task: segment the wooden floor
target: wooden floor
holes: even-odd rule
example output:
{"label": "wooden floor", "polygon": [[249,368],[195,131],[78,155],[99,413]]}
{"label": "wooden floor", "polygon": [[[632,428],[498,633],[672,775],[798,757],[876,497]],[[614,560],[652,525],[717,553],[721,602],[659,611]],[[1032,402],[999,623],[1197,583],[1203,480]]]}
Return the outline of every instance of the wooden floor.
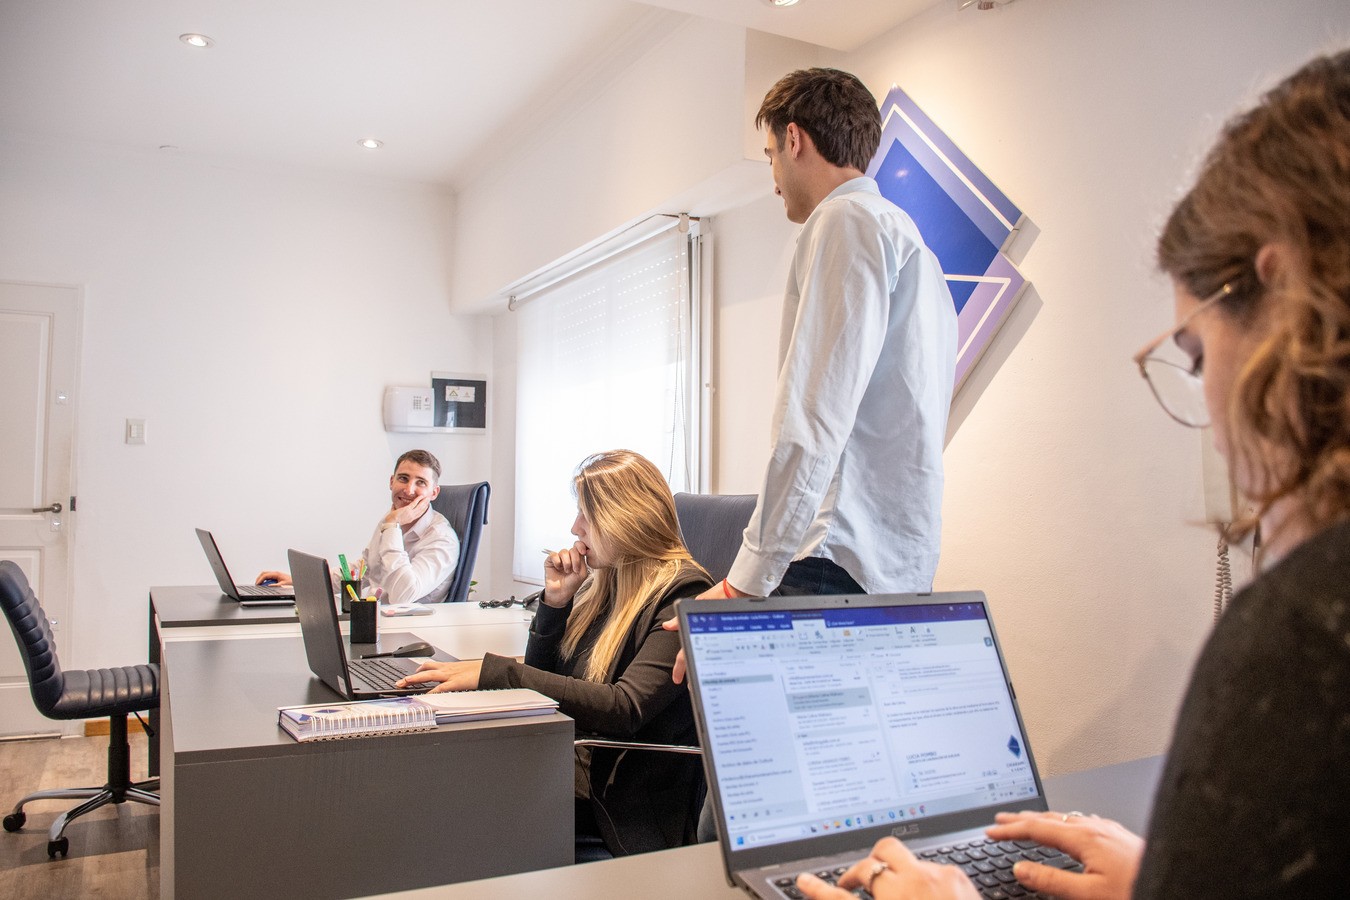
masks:
{"label": "wooden floor", "polygon": [[[21,832],[0,832],[0,897],[70,898],[107,897],[122,900],[157,900],[159,893],[159,808],[137,803],[111,804],[73,821],[64,832],[71,842],[68,857],[47,858],[47,830],[58,814],[79,804],[80,800],[42,800],[25,807],[27,821]],[[21,797],[37,790],[99,786],[107,780],[107,736],[0,742],[0,810],[7,816]],[[146,778],[146,735],[133,733],[130,737],[133,782]]]}

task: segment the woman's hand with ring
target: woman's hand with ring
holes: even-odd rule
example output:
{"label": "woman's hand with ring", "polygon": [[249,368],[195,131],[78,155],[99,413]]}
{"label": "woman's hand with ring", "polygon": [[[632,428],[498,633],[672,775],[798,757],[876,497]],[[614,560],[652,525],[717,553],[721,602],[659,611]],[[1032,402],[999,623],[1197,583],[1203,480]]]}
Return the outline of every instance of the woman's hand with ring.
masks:
{"label": "woman's hand with ring", "polygon": [[959,868],[919,861],[898,839],[889,837],[881,840],[873,848],[870,856],[853,865],[839,880],[837,888],[810,874],[799,875],[797,886],[811,900],[857,900],[851,891],[862,886],[877,900],[950,900],[980,900],[971,880]]}
{"label": "woman's hand with ring", "polygon": [[1031,840],[1062,851],[1081,862],[1084,867],[1083,873],[1072,873],[1038,863],[1020,862],[1012,869],[1019,882],[1028,888],[1069,900],[1125,900],[1130,897],[1144,848],[1144,840],[1113,821],[1076,812],[1067,813],[1049,812],[1000,813],[996,817],[997,824],[986,831],[992,840]]}

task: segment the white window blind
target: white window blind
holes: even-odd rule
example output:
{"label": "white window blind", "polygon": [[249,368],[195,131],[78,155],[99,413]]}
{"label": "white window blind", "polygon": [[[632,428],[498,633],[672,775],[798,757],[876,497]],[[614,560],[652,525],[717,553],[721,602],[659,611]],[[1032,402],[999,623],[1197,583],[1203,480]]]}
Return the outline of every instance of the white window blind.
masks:
{"label": "white window blind", "polygon": [[576,509],[571,480],[580,462],[592,453],[623,448],[643,454],[664,473],[673,491],[696,490],[698,354],[695,350],[697,299],[697,227],[686,233],[673,227],[537,292],[512,314],[517,317],[516,489],[514,575],[518,580],[539,583],[542,576],[543,550],[569,546]]}

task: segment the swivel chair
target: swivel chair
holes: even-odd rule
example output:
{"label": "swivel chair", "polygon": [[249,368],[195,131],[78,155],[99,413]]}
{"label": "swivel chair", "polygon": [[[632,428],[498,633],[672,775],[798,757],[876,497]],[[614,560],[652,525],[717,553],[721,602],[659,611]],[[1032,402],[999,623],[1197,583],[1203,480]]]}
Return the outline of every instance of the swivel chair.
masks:
{"label": "swivel chair", "polygon": [[438,495],[430,504],[446,518],[459,537],[460,543],[460,554],[445,602],[465,602],[468,597],[483,526],[487,523],[490,486],[488,481],[470,484],[442,486]]}
{"label": "swivel chair", "polygon": [[742,534],[755,508],[757,496],[752,494],[718,495],[693,494],[680,492],[674,495],[677,516],[684,541],[695,561],[705,568],[715,583],[726,578],[741,546]]}
{"label": "swivel chair", "polygon": [[61,671],[49,622],[21,569],[12,561],[4,560],[0,562],[0,604],[14,634],[28,674],[31,693],[38,710],[49,718],[58,720],[109,717],[110,727],[107,783],[101,787],[62,789],[39,791],[24,797],[2,821],[6,832],[18,831],[26,823],[25,804],[42,799],[86,799],[82,804],[58,816],[50,828],[47,850],[49,858],[68,855],[69,842],[62,832],[72,820],[106,804],[131,801],[159,806],[159,779],[135,783],[130,782],[130,752],[127,737],[127,715],[159,707],[159,666],[147,664],[111,669]]}

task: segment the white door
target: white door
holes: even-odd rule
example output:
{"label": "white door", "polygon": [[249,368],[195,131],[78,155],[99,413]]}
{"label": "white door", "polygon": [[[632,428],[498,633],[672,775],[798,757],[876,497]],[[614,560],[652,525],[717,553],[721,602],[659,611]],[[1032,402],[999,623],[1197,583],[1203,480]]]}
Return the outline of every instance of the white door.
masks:
{"label": "white door", "polygon": [[[13,560],[22,568],[54,628],[58,647],[69,659],[71,545],[76,385],[80,305],[79,288],[0,282],[0,443],[0,558]],[[40,715],[32,702],[25,668],[9,629],[0,625],[0,735],[61,731],[61,725]]]}

